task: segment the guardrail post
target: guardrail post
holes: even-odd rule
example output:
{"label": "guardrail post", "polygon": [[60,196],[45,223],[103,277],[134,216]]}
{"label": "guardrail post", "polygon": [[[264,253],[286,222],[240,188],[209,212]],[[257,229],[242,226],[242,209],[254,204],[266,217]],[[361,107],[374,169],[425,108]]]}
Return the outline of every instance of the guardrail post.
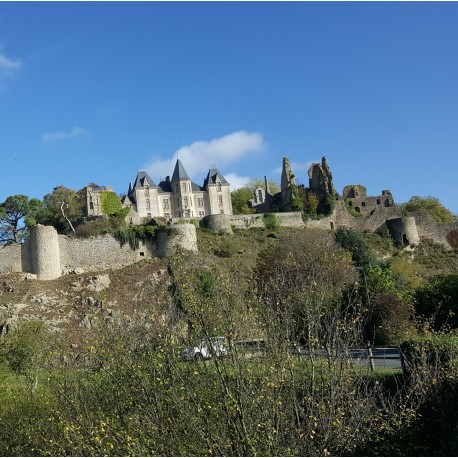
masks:
{"label": "guardrail post", "polygon": [[370,342],[368,340],[367,345],[368,355],[371,371],[373,371],[375,370],[374,359],[372,351],[372,347]]}

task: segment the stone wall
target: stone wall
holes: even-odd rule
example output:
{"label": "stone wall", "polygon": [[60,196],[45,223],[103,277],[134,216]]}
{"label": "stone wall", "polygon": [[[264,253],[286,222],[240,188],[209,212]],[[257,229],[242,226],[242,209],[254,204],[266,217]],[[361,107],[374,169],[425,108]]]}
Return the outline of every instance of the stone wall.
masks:
{"label": "stone wall", "polygon": [[418,234],[416,223],[414,217],[403,217],[401,218],[397,218],[386,221],[386,225],[397,244],[403,246],[411,245],[415,245],[420,242],[420,238]]}
{"label": "stone wall", "polygon": [[180,250],[184,250],[197,253],[198,249],[197,244],[196,227],[192,224],[176,224],[178,225],[169,226],[166,230],[158,232],[157,239],[157,256],[162,258],[171,256]]}
{"label": "stone wall", "polygon": [[60,256],[60,263],[63,271],[68,271],[77,268],[81,268],[87,271],[94,270],[102,270],[112,268],[118,268],[132,264],[146,258],[151,258],[156,256],[156,248],[153,243],[147,244],[140,243],[140,247],[136,250],[132,250],[128,244],[121,247],[119,242],[109,234],[103,236],[84,238],[67,237],[62,235],[59,236]]}
{"label": "stone wall", "polygon": [[229,219],[226,215],[220,214],[215,215],[210,215],[206,216],[200,220],[200,226],[211,230],[214,232],[218,233],[222,232],[230,234],[232,233],[232,227]]}
{"label": "stone wall", "polygon": [[58,278],[61,274],[61,265],[59,239],[57,232],[52,226],[44,226],[39,224],[32,227],[30,231],[30,253],[32,272],[36,274],[38,279],[45,280]]}
{"label": "stone wall", "polygon": [[132,264],[146,258],[170,256],[179,249],[197,253],[197,240],[195,226],[191,224],[180,224],[171,226],[164,231],[160,232],[155,242],[144,244],[141,241],[138,250],[132,250],[128,244],[121,247],[119,242],[110,235],[85,238],[77,238],[58,235],[53,227],[37,225],[31,228],[30,238],[25,244],[0,247],[0,274],[15,272],[33,273],[41,280],[55,279],[66,273],[78,268],[86,271],[118,268]]}
{"label": "stone wall", "polygon": [[458,230],[458,222],[449,223],[445,223],[437,224],[434,220],[428,213],[424,212],[409,212],[408,215],[414,217],[416,223],[419,236],[425,238],[432,239],[434,242],[449,245],[445,238],[450,231],[454,230]]}
{"label": "stone wall", "polygon": [[12,272],[22,272],[22,266],[21,245],[16,244],[12,245],[0,246],[0,274],[4,274]]}
{"label": "stone wall", "polygon": [[[260,213],[255,214],[237,215],[231,215],[226,216],[231,225],[238,228],[261,228],[265,227],[263,218],[264,214]],[[300,212],[281,212],[274,214],[280,219],[280,225],[290,227],[304,227],[304,223]]]}

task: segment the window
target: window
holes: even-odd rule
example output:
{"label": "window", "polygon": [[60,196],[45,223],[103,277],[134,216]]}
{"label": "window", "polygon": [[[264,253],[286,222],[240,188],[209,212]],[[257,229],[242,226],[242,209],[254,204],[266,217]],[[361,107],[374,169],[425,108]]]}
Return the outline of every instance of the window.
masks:
{"label": "window", "polygon": [[145,188],[145,195],[148,196],[150,195],[150,189],[148,185],[146,185]]}
{"label": "window", "polygon": [[178,193],[179,193],[179,184],[176,184],[175,187],[175,192]]}
{"label": "window", "polygon": [[222,208],[220,211],[220,214],[224,214],[224,210]]}
{"label": "window", "polygon": [[182,184],[182,191],[185,192],[186,192],[186,184],[184,181]]}
{"label": "window", "polygon": [[262,191],[260,188],[258,191],[258,202],[262,202]]}
{"label": "window", "polygon": [[184,206],[187,207],[188,207],[188,196],[184,196]]}
{"label": "window", "polygon": [[205,212],[203,211],[199,211],[199,217],[204,217],[205,216]]}
{"label": "window", "polygon": [[163,199],[163,208],[165,209],[167,208],[168,210],[169,206],[169,199]]}
{"label": "window", "polygon": [[149,209],[151,208],[150,201],[148,198],[146,201],[146,208]]}
{"label": "window", "polygon": [[221,192],[222,188],[221,187],[221,183],[218,182],[217,185],[217,191],[220,192]]}
{"label": "window", "polygon": [[218,202],[219,206],[222,206],[223,204],[223,198],[222,196],[218,196]]}
{"label": "window", "polygon": [[365,202],[361,202],[362,207],[365,207],[366,206]]}
{"label": "window", "polygon": [[198,208],[202,208],[204,207],[203,198],[201,197],[197,197],[197,206]]}

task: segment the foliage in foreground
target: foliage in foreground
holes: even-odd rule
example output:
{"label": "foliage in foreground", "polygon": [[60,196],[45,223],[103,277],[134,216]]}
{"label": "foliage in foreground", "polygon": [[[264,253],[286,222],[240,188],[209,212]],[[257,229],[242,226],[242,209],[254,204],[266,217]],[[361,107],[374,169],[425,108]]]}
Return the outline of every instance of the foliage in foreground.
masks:
{"label": "foliage in foreground", "polygon": [[[387,318],[387,308],[405,312],[396,290],[397,284],[389,270],[374,264],[363,270],[368,285],[361,284],[360,270],[352,262],[350,253],[337,247],[331,235],[322,232],[304,231],[299,238],[291,232],[278,230],[259,254],[250,281],[243,281],[234,254],[224,259],[202,254],[196,256],[178,255],[170,263],[173,280],[170,302],[143,311],[141,317],[134,314],[123,325],[97,328],[76,361],[66,352],[49,359],[48,338],[39,338],[35,346],[38,329],[8,336],[0,341],[0,389],[3,395],[0,410],[0,455],[95,456],[172,456],[281,456],[376,455],[431,454],[434,445],[414,441],[423,435],[429,418],[440,426],[439,405],[456,406],[455,373],[438,371],[437,359],[429,358],[406,378],[398,373],[380,376],[369,373],[368,368],[354,367],[348,358],[349,349],[363,345],[364,326],[368,318],[367,304],[361,300],[361,290],[365,288],[379,317]],[[226,336],[230,344],[228,357],[195,362],[182,361],[181,350],[211,336]],[[267,345],[267,352],[246,353],[236,341],[263,338]],[[434,450],[447,455],[454,448],[449,435],[444,435]],[[458,425],[458,420],[450,414],[450,432]],[[303,353],[294,352],[300,340]],[[392,332],[405,333],[405,328],[396,328]],[[451,357],[447,367],[455,366]]]}

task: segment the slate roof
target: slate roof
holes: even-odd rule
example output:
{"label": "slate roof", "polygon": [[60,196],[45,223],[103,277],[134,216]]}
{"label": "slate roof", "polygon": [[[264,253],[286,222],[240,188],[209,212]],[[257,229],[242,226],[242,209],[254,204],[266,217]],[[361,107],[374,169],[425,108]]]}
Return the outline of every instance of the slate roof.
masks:
{"label": "slate roof", "polygon": [[210,169],[206,178],[204,182],[204,186],[202,187],[206,188],[209,184],[215,184],[219,181],[222,185],[226,184],[230,184],[227,181],[216,168],[211,168],[213,169]]}
{"label": "slate roof", "polygon": [[178,158],[177,160],[171,181],[178,181],[187,180],[191,181],[181,162]]}
{"label": "slate roof", "polygon": [[146,171],[139,171],[135,180],[134,184],[132,188],[132,191],[136,189],[138,187],[145,187],[145,185],[147,185],[151,188],[152,187],[156,187],[155,183],[153,181]]}
{"label": "slate roof", "polygon": [[170,181],[161,181],[158,186],[158,190],[159,194],[161,192],[171,193],[172,191],[171,185]]}

